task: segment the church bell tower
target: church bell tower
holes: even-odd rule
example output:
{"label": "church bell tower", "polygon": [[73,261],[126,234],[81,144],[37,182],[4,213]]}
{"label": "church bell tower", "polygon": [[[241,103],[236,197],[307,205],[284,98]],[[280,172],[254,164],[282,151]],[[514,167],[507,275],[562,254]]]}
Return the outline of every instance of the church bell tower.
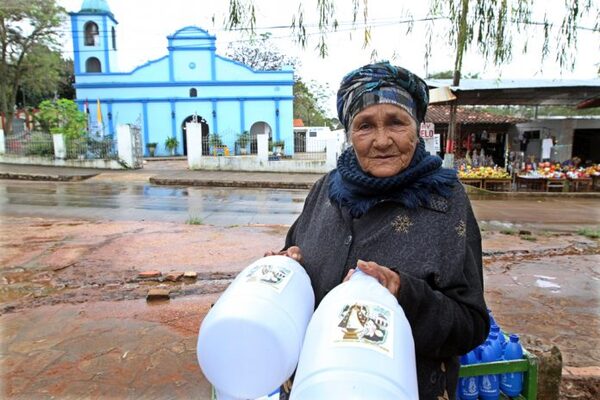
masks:
{"label": "church bell tower", "polygon": [[117,68],[116,60],[117,52],[116,26],[118,23],[111,12],[106,0],[84,0],[80,11],[70,13],[74,55],[74,70],[76,75],[96,73],[107,73],[116,72]]}

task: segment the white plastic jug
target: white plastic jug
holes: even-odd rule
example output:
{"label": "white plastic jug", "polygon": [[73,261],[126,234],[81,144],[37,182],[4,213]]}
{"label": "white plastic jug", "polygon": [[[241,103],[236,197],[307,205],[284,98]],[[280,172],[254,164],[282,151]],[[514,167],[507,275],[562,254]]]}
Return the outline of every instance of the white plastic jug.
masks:
{"label": "white plastic jug", "polygon": [[369,400],[418,400],[418,391],[414,345],[411,328],[396,298],[374,278],[357,269],[350,279],[333,289],[322,301],[309,323],[291,393],[291,400],[348,400],[352,399]]}
{"label": "white plastic jug", "polygon": [[221,296],[202,322],[197,343],[197,357],[203,373],[216,389],[218,400],[235,399],[254,399],[271,393],[290,377],[297,364],[305,332],[314,308],[314,296],[309,277],[301,265],[289,257],[281,256],[270,256],[258,260],[243,270]]}

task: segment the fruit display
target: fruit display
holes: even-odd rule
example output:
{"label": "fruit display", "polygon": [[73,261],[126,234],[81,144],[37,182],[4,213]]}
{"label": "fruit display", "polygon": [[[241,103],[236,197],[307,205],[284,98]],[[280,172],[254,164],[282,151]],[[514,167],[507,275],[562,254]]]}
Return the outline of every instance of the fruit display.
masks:
{"label": "fruit display", "polygon": [[458,174],[459,178],[466,179],[505,179],[510,178],[510,175],[503,169],[499,167],[473,167],[469,165],[463,166],[458,169]]}
{"label": "fruit display", "polygon": [[523,177],[530,178],[566,179],[584,179],[589,178],[592,176],[600,176],[600,163],[586,168],[581,167],[577,168],[573,166],[567,165],[556,164],[548,162],[543,162],[538,164],[535,170],[532,165],[528,164],[524,170],[519,175]]}
{"label": "fruit display", "polygon": [[591,166],[590,166],[585,169],[586,173],[590,176],[600,176],[600,164],[596,164]]}

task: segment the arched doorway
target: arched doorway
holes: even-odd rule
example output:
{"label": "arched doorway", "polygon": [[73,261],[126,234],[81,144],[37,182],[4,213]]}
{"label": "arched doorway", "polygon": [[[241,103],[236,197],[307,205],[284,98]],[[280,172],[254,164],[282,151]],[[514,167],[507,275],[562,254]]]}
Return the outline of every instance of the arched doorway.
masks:
{"label": "arched doorway", "polygon": [[[197,116],[197,122],[201,124],[202,136],[202,155],[209,155],[209,144],[208,140],[209,132],[209,126],[205,119],[201,116]],[[191,115],[184,119],[181,126],[183,141],[183,149],[184,155],[188,155],[187,148],[187,143],[186,124],[193,121],[194,115]]]}
{"label": "arched doorway", "polygon": [[272,130],[269,124],[263,121],[254,123],[251,127],[250,131],[251,141],[251,145],[250,149],[252,154],[257,154],[257,134],[268,134],[269,143],[272,139]]}

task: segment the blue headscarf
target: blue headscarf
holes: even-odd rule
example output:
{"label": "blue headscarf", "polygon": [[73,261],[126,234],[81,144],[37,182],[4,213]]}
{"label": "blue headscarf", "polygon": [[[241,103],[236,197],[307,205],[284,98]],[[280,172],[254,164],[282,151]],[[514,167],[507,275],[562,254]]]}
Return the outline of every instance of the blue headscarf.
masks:
{"label": "blue headscarf", "polygon": [[[431,200],[431,194],[437,194],[447,198],[451,196],[452,188],[458,181],[456,170],[440,168],[443,160],[426,152],[423,140],[419,139],[414,155],[408,167],[394,176],[383,178],[374,177],[363,171],[360,166],[353,148],[348,149],[338,158],[337,169],[332,172],[329,182],[329,197],[333,203],[348,208],[352,216],[357,218],[363,215],[371,208],[381,201],[390,201],[399,203],[408,208],[415,208],[421,205],[427,206]],[[417,128],[424,119],[428,103],[428,89],[426,83],[420,78],[404,68],[393,66],[386,62],[364,66],[346,75],[343,79],[338,93],[337,104],[338,117],[349,135],[352,120],[356,114],[366,107],[376,104],[394,104],[406,110],[417,122]]]}
{"label": "blue headscarf", "polygon": [[395,104],[406,110],[417,122],[417,128],[424,120],[429,100],[427,84],[420,78],[406,69],[391,65],[388,61],[364,66],[347,74],[343,79],[337,94],[337,107],[338,117],[348,133],[350,132],[350,125],[353,118],[359,111],[371,105],[383,103]]}

